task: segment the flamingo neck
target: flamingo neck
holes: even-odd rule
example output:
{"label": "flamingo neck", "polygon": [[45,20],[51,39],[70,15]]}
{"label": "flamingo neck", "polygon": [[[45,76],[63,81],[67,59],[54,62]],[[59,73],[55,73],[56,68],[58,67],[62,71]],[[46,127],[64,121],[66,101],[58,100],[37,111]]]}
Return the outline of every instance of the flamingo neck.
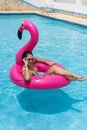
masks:
{"label": "flamingo neck", "polygon": [[17,52],[16,57],[16,62],[17,64],[21,64],[22,62],[22,56],[25,51],[31,51],[32,52],[36,45],[38,41],[38,37],[39,37],[38,31],[35,25],[32,23],[28,21],[28,24],[25,30],[28,30],[30,33],[31,37],[29,41]]}

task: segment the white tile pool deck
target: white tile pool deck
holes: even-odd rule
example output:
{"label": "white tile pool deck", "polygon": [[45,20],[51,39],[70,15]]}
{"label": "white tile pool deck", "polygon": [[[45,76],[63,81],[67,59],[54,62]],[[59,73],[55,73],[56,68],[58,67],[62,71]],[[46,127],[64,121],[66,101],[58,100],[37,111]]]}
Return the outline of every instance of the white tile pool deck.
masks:
{"label": "white tile pool deck", "polygon": [[24,14],[28,13],[39,14],[45,16],[51,17],[52,18],[56,18],[57,19],[66,21],[74,23],[81,25],[87,26],[87,16],[82,15],[81,17],[81,15],[71,14],[63,12],[55,12],[55,13],[48,11],[40,10],[42,11],[0,11],[0,14],[13,14],[11,13],[15,14],[13,13]]}

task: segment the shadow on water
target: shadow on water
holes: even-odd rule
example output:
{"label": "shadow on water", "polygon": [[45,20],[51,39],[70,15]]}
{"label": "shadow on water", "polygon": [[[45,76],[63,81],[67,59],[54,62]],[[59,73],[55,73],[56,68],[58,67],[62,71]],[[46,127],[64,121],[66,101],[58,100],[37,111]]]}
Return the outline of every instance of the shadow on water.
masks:
{"label": "shadow on water", "polygon": [[80,102],[82,100],[77,100],[72,98],[62,90],[61,89],[45,90],[29,90],[27,89],[25,90],[18,95],[17,96],[18,102],[19,100],[20,105],[22,108],[23,109],[28,112],[33,112],[47,114],[54,114],[66,111],[69,109],[72,109],[78,112],[82,112],[80,110],[72,108],[72,104]]}

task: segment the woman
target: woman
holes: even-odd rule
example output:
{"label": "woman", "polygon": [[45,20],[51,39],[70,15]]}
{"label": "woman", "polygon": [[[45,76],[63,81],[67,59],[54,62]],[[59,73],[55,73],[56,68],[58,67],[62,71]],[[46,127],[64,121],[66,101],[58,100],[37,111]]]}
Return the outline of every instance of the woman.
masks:
{"label": "woman", "polygon": [[69,79],[70,81],[75,80],[81,80],[79,81],[83,80],[87,80],[87,79],[86,75],[85,77],[77,75],[78,74],[74,74],[68,71],[57,66],[55,66],[55,62],[45,61],[44,59],[38,58],[34,58],[32,52],[26,51],[25,51],[22,56],[23,61],[24,65],[23,64],[22,74],[24,78],[25,81],[29,81],[30,80],[32,75],[37,75],[38,73],[38,69],[33,65],[37,62],[42,63],[44,63],[50,66],[50,67],[45,74],[46,75],[57,74],[55,75],[59,74],[57,75],[62,75]]}

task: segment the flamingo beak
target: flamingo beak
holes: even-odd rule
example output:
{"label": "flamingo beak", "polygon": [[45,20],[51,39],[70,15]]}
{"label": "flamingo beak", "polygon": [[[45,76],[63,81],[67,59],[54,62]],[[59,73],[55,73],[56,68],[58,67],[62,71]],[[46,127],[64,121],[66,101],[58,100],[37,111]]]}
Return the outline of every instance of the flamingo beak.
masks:
{"label": "flamingo beak", "polygon": [[22,39],[22,35],[23,29],[24,28],[20,27],[17,34],[18,34],[18,38],[21,39]]}

